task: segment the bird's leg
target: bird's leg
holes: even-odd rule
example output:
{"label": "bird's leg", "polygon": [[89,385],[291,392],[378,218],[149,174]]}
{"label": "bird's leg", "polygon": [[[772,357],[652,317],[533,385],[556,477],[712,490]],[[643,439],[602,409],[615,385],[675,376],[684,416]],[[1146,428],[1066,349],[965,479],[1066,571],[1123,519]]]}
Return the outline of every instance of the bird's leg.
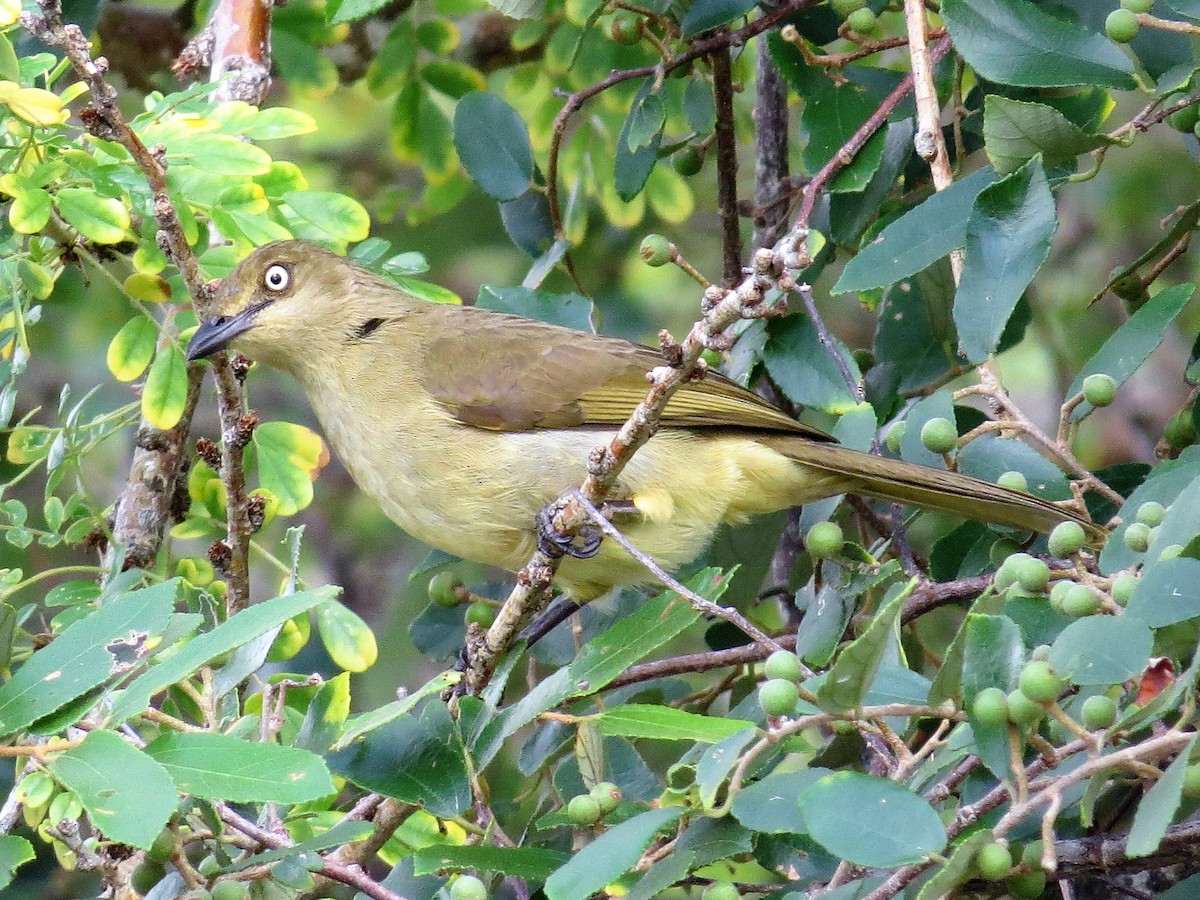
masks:
{"label": "bird's leg", "polygon": [[[600,529],[593,524],[587,523],[581,526],[576,536],[564,535],[555,527],[552,514],[544,508],[536,515],[536,525],[538,549],[550,557],[560,558],[565,555],[581,559],[591,558],[599,551],[602,535]],[[576,538],[581,542],[577,545]]]}

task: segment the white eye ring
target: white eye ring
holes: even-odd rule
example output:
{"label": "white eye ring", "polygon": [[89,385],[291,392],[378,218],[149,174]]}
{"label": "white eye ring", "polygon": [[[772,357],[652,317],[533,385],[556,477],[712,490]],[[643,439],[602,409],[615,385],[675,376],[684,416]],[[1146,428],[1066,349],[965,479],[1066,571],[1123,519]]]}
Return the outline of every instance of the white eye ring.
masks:
{"label": "white eye ring", "polygon": [[290,273],[287,267],[281,264],[273,264],[266,269],[263,278],[263,284],[269,290],[275,292],[280,292],[286,289],[290,282]]}

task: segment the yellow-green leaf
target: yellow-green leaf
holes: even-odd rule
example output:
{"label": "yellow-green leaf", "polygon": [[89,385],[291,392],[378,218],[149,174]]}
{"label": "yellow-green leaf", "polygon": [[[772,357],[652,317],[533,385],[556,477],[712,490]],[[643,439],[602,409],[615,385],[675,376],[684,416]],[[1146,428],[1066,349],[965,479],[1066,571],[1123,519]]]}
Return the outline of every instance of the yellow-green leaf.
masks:
{"label": "yellow-green leaf", "polygon": [[187,397],[187,364],[182,352],[176,344],[172,343],[160,349],[151,367],[144,386],[141,406],[143,417],[155,427],[165,430],[174,427],[182,417]]}
{"label": "yellow-green leaf", "polygon": [[375,637],[364,621],[356,614],[336,601],[330,601],[316,608],[317,626],[323,643],[332,660],[340,667],[350,672],[361,672],[368,668],[376,661],[378,653]]}
{"label": "yellow-green leaf", "polygon": [[364,240],[369,236],[370,218],[365,208],[355,200],[343,194],[331,192],[304,191],[287,193],[283,199],[300,223],[310,225],[341,242],[355,242]]}
{"label": "yellow-green leaf", "polygon": [[17,194],[9,211],[9,220],[14,231],[24,234],[33,234],[45,227],[51,215],[52,207],[48,192],[40,188],[29,188]]}
{"label": "yellow-green leaf", "polygon": [[110,343],[107,352],[107,366],[117,380],[124,382],[132,381],[140,376],[150,364],[154,357],[157,335],[157,328],[151,320],[143,316],[135,316],[122,326]]}
{"label": "yellow-green leaf", "polygon": [[668,166],[656,166],[647,180],[646,195],[652,210],[665,221],[674,224],[680,224],[690,219],[694,209],[694,202],[692,192],[681,176]]}
{"label": "yellow-green leaf", "polygon": [[254,430],[253,443],[256,451],[260,484],[278,498],[278,514],[292,515],[310,504],[313,494],[312,483],[328,460],[328,452],[321,438],[311,430],[300,425],[284,422],[268,422],[260,425]]}
{"label": "yellow-green leaf", "polygon": [[124,280],[124,289],[129,296],[135,299],[151,303],[160,303],[165,302],[171,298],[171,288],[167,281],[157,275],[138,272],[130,275]]}
{"label": "yellow-green leaf", "polygon": [[99,197],[94,191],[80,188],[62,188],[55,197],[59,211],[65,220],[85,237],[100,244],[114,244],[124,239],[130,224],[129,212],[119,199]]}
{"label": "yellow-green leaf", "polygon": [[41,426],[19,426],[10,433],[7,449],[8,461],[18,465],[25,465],[45,458],[52,442],[58,433],[57,429],[52,429]]}
{"label": "yellow-green leaf", "polygon": [[0,26],[7,27],[16,23],[22,10],[22,6],[20,0],[0,0]]}
{"label": "yellow-green leaf", "polygon": [[38,126],[48,126],[62,123],[68,115],[59,96],[53,92],[38,88],[21,87],[6,98],[6,102],[15,115],[30,124]]}

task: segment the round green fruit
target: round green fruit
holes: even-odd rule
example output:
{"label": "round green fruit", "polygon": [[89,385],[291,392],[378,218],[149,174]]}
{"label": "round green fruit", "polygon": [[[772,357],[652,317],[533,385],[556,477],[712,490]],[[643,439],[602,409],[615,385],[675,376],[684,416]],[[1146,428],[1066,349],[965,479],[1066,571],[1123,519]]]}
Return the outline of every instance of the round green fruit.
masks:
{"label": "round green fruit", "polygon": [[1065,594],[1062,600],[1062,612],[1069,616],[1080,618],[1094,613],[1100,606],[1100,597],[1089,587],[1082,584],[1072,584]]}
{"label": "round green fruit", "polygon": [[143,895],[148,893],[166,876],[166,870],[162,863],[147,860],[135,868],[130,877],[130,885],[138,893]]}
{"label": "round green fruit", "polygon": [[972,713],[979,722],[985,725],[997,726],[1006,724],[1009,718],[1008,700],[1004,691],[998,688],[992,687],[981,690],[976,696],[972,705]]}
{"label": "round green fruit", "polygon": [[1008,879],[1006,883],[1008,889],[1013,896],[1022,900],[1035,900],[1045,891],[1047,876],[1042,870],[1014,876]]}
{"label": "round green fruit", "polygon": [[889,451],[898,454],[901,452],[901,443],[907,428],[907,421],[898,421],[891,425],[886,434],[885,443]]}
{"label": "round green fruit", "polygon": [[1140,25],[1137,18],[1137,14],[1127,9],[1116,9],[1108,15],[1105,21],[1105,30],[1109,38],[1118,43],[1128,43],[1134,39],[1140,30]]}
{"label": "round green fruit", "polygon": [[589,795],[597,801],[602,816],[610,813],[616,809],[622,797],[620,789],[616,784],[609,782],[602,782],[597,784],[589,791]]}
{"label": "round green fruit", "polygon": [[993,842],[980,847],[977,852],[975,862],[981,876],[985,879],[991,881],[999,881],[1008,876],[1012,868],[1012,861],[1009,849],[1000,843]]}
{"label": "round green fruit", "polygon": [[1009,717],[1014,724],[1022,726],[1035,726],[1043,717],[1046,711],[1042,705],[1031,700],[1021,690],[1015,690],[1007,694]]}
{"label": "round green fruit", "polygon": [[1020,546],[1017,542],[1010,538],[999,538],[993,543],[989,549],[989,558],[992,563],[997,566],[1002,565],[1007,558],[1020,551]]}
{"label": "round green fruit", "polygon": [[1008,558],[1004,565],[1012,571],[1016,581],[1023,589],[1032,593],[1037,593],[1045,590],[1049,583],[1050,570],[1048,564],[1041,560],[1024,553],[1018,553]]}
{"label": "round green fruit", "polygon": [[1049,551],[1055,557],[1068,557],[1080,551],[1086,543],[1086,534],[1083,528],[1079,523],[1072,521],[1068,521],[1057,524],[1049,535],[1048,542]]}
{"label": "round green fruit", "polygon": [[1056,701],[1064,689],[1065,684],[1049,663],[1045,661],[1033,660],[1025,664],[1018,678],[1019,690],[1029,699],[1037,703],[1047,703]]}
{"label": "round green fruit", "polygon": [[572,797],[567,806],[567,815],[576,826],[590,826],[599,821],[602,815],[601,807],[599,801],[588,793]]}
{"label": "round green fruit", "polygon": [[1164,520],[1166,512],[1166,507],[1162,504],[1156,501],[1148,501],[1141,504],[1136,513],[1136,521],[1147,525],[1153,527],[1160,525]]}
{"label": "round green fruit", "polygon": [[1114,579],[1111,589],[1111,595],[1115,603],[1122,607],[1126,606],[1132,597],[1133,593],[1137,586],[1139,580],[1137,576],[1128,572],[1123,572]]}
{"label": "round green fruit", "polygon": [[701,895],[702,900],[740,900],[740,895],[737,889],[732,883],[726,882],[714,882],[706,887]]}
{"label": "round green fruit", "polygon": [[488,894],[486,886],[479,878],[469,875],[459,875],[450,887],[449,893],[451,900],[487,900]]}
{"label": "round green fruit", "polygon": [[1023,493],[1028,493],[1028,483],[1025,475],[1018,471],[1010,471],[1003,472],[997,480],[998,485],[1007,489]]}
{"label": "round green fruit", "polygon": [[1114,401],[1117,388],[1117,383],[1109,374],[1098,373],[1087,376],[1083,381],[1082,390],[1085,401],[1095,407],[1106,407]]}
{"label": "round green fruit", "polygon": [[1147,551],[1150,545],[1152,537],[1150,527],[1144,523],[1134,522],[1127,527],[1124,534],[1124,541],[1128,548],[1138,553],[1143,553]]}
{"label": "round green fruit", "polygon": [[704,155],[695,147],[689,146],[675,153],[672,159],[672,164],[676,172],[683,177],[691,177],[699,173],[703,167]]}
{"label": "round green fruit", "polygon": [[764,712],[771,717],[787,716],[792,714],[799,699],[798,687],[794,681],[787,679],[771,679],[764,682],[759,688],[758,695],[760,704]]}
{"label": "round green fruit", "polygon": [[808,532],[805,538],[805,547],[814,558],[823,559],[834,558],[840,554],[844,541],[844,537],[840,526],[832,522],[821,522],[813,526]]}
{"label": "round green fruit", "polygon": [[831,0],[830,5],[833,11],[839,18],[846,19],[854,12],[865,7],[867,0]]}
{"label": "round green fruit", "polygon": [[427,587],[427,594],[432,601],[441,606],[451,608],[458,606],[460,602],[457,590],[461,585],[461,581],[451,572],[445,571],[435,574],[429,581]]}
{"label": "round green fruit", "polygon": [[490,627],[495,620],[497,615],[497,611],[495,607],[485,601],[480,600],[472,603],[467,608],[465,616],[465,620],[468,624],[473,623],[485,628]]}
{"label": "round green fruit", "polygon": [[212,900],[248,900],[250,893],[249,885],[245,882],[234,880],[226,880],[216,883],[211,890]]}
{"label": "round green fruit", "polygon": [[803,676],[803,671],[801,661],[795,653],[785,650],[776,650],[765,660],[764,673],[768,679],[784,679],[798,682]]}
{"label": "round green fruit", "polygon": [[878,24],[876,15],[870,8],[863,8],[854,11],[846,19],[847,24],[850,29],[856,33],[865,35],[873,32],[876,28]]}
{"label": "round green fruit", "polygon": [[1116,702],[1110,697],[1103,695],[1098,695],[1087,698],[1081,706],[1081,717],[1085,726],[1091,730],[1107,728],[1113,724],[1116,720],[1118,709]]}
{"label": "round green fruit", "polygon": [[1195,763],[1188,766],[1185,770],[1183,785],[1182,790],[1183,795],[1189,798],[1195,798],[1200,797],[1200,763]]}
{"label": "round green fruit", "polygon": [[954,449],[957,442],[958,435],[954,424],[945,418],[935,417],[926,421],[921,428],[920,436],[922,444],[932,452],[942,454],[947,453]]}
{"label": "round green fruit", "polygon": [[1153,6],[1154,0],[1121,0],[1120,5],[1122,8],[1135,13],[1146,13],[1150,12]]}
{"label": "round green fruit", "polygon": [[617,43],[628,46],[638,44],[642,37],[638,17],[633,14],[618,12],[610,23],[609,30],[610,37]]}
{"label": "round green fruit", "polygon": [[649,234],[642,241],[639,250],[640,257],[646,264],[652,267],[660,267],[670,263],[672,254],[670,242],[661,234]]}

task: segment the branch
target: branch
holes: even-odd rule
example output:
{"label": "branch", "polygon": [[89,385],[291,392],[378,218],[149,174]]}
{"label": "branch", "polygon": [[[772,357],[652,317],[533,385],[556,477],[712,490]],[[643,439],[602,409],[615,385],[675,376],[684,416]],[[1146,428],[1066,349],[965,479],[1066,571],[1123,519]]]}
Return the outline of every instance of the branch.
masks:
{"label": "branch", "polygon": [[740,231],[737,192],[737,180],[738,166],[736,137],[734,123],[732,73],[729,47],[725,47],[714,52],[710,58],[712,63],[715,106],[716,167],[718,212],[722,227],[723,280],[726,287],[734,287],[741,278],[742,242]]}

